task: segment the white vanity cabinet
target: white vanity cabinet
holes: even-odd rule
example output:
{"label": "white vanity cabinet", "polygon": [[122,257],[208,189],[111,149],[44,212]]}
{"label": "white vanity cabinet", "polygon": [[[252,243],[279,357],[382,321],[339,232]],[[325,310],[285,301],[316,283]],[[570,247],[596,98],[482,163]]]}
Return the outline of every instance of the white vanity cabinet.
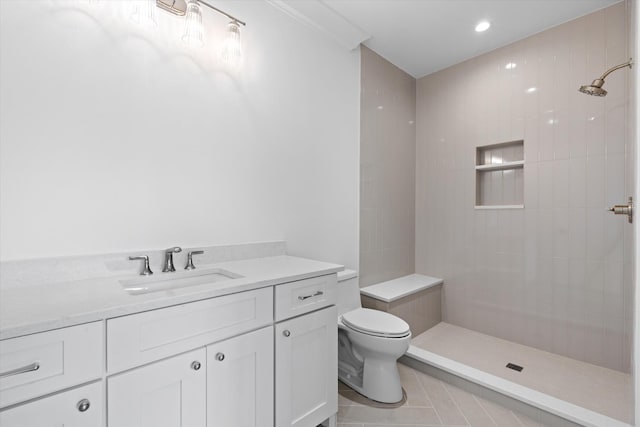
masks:
{"label": "white vanity cabinet", "polygon": [[232,294],[144,312],[107,320],[107,369],[109,373],[114,373],[210,344],[236,335],[273,324],[273,292],[271,287],[260,289]]}
{"label": "white vanity cabinet", "polygon": [[0,412],[0,426],[9,427],[101,427],[103,422],[103,399],[102,382],[92,384],[52,395],[29,403],[9,408]]}
{"label": "white vanity cabinet", "polygon": [[199,300],[105,319],[101,321],[0,341],[0,418],[0,427],[178,427],[315,427],[329,419],[334,427],[337,410],[337,317],[336,310],[337,282],[335,273],[320,276]]}
{"label": "white vanity cabinet", "polygon": [[277,427],[306,427],[318,425],[337,413],[337,310],[334,305],[336,301],[336,275],[330,275],[287,284],[276,288],[276,314],[295,313],[300,315],[276,324],[275,331],[275,382],[276,404],[275,411]]}
{"label": "white vanity cabinet", "polygon": [[101,322],[94,322],[0,341],[0,408],[1,408],[101,378],[103,370],[104,350],[104,336]]}
{"label": "white vanity cabinet", "polygon": [[274,400],[274,375],[273,326],[265,328],[214,344],[207,347],[207,427],[264,427],[273,426]]}
{"label": "white vanity cabinet", "polygon": [[108,377],[108,422],[110,427],[155,427],[256,426],[273,426],[273,289],[269,287],[150,311],[107,320],[107,364],[109,372],[118,371],[153,361],[147,365]]}
{"label": "white vanity cabinet", "polygon": [[174,427],[178,426],[189,427],[204,427],[206,423],[206,350],[202,348],[117,375],[108,378],[108,424],[113,427]]}
{"label": "white vanity cabinet", "polygon": [[63,426],[72,427],[101,427],[103,419],[103,383],[99,381],[102,377],[104,361],[104,336],[101,322],[94,322],[0,341],[0,408],[0,427],[32,427]]}
{"label": "white vanity cabinet", "polygon": [[202,348],[112,376],[108,380],[108,423],[114,427],[217,427],[262,427],[273,426],[273,326],[248,333]]}

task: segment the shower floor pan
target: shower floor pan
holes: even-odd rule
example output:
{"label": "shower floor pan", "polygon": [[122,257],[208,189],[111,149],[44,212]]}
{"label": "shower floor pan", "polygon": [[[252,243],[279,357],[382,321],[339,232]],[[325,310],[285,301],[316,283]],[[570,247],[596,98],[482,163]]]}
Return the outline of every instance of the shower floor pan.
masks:
{"label": "shower floor pan", "polygon": [[[579,361],[508,341],[443,322],[412,339],[409,351],[401,362],[462,387],[472,388],[476,394],[486,390],[485,396],[508,405],[510,400],[521,411],[529,409],[530,416],[538,418],[543,425],[573,425],[619,427],[631,426],[633,419],[633,381],[631,375]],[[523,367],[522,371],[506,368],[508,362]]]}

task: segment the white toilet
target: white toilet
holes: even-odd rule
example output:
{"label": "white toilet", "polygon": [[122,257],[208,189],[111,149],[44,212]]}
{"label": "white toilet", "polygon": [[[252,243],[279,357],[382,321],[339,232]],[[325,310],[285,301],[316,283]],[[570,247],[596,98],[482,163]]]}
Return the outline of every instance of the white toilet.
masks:
{"label": "white toilet", "polygon": [[357,273],[351,269],[338,273],[338,376],[341,381],[368,398],[382,403],[395,403],[403,399],[402,387],[397,366],[397,359],[403,355],[409,347],[411,336],[409,325],[401,319],[391,314],[376,310],[366,309],[361,307]]}

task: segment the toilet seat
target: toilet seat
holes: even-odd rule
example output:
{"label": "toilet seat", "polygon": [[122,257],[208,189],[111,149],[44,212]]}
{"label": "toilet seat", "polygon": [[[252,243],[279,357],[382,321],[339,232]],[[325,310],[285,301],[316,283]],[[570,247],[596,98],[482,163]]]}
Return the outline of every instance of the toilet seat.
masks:
{"label": "toilet seat", "polygon": [[371,309],[361,308],[348,312],[341,316],[341,320],[345,326],[358,332],[365,334],[379,337],[398,338],[407,337],[410,333],[410,327],[405,321],[389,313]]}

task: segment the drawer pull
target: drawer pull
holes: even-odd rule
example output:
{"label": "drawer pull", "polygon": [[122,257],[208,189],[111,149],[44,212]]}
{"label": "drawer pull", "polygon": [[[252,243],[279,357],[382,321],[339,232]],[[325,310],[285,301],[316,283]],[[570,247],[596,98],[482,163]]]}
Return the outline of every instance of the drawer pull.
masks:
{"label": "drawer pull", "polygon": [[37,362],[35,362],[31,364],[23,367],[0,373],[0,378],[4,378],[20,374],[36,371],[40,368],[40,364]]}
{"label": "drawer pull", "polygon": [[303,296],[298,296],[298,299],[301,301],[303,301],[309,298],[310,298],[318,296],[322,296],[324,293],[321,291],[317,291],[315,294]]}
{"label": "drawer pull", "polygon": [[225,354],[220,352],[216,354],[215,358],[219,361],[223,361],[225,358]]}
{"label": "drawer pull", "polygon": [[198,371],[201,367],[201,363],[197,361],[193,361],[191,364],[191,368],[196,371]]}
{"label": "drawer pull", "polygon": [[77,403],[77,407],[78,411],[82,412],[86,412],[89,409],[90,405],[90,401],[87,399],[82,399]]}

